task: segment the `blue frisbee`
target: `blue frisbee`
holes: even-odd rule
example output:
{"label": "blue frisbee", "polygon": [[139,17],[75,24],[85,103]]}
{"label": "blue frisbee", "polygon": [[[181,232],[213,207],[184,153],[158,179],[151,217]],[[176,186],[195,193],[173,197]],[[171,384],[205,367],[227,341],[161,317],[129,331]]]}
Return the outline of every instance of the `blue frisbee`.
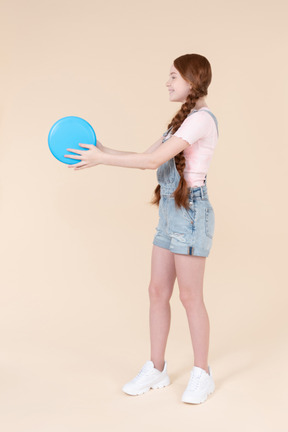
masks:
{"label": "blue frisbee", "polygon": [[49,148],[53,156],[58,160],[66,164],[75,164],[82,160],[80,159],[70,159],[63,156],[69,154],[77,156],[77,154],[67,150],[67,148],[82,150],[87,150],[87,148],[79,146],[79,143],[91,144],[96,146],[97,140],[95,132],[91,125],[85,120],[76,116],[68,116],[60,119],[54,123],[49,132],[48,137],[48,142]]}

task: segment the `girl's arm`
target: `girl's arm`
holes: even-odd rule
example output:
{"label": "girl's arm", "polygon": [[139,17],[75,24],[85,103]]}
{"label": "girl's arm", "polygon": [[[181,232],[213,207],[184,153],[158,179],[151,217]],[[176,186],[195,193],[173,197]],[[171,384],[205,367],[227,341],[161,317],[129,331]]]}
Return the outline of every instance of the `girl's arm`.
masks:
{"label": "girl's arm", "polygon": [[142,153],[119,154],[108,154],[104,152],[99,152],[94,159],[94,163],[97,164],[109,165],[122,167],[144,169],[157,169],[161,165],[191,145],[187,141],[179,137],[173,136],[161,144],[160,139],[144,152]]}
{"label": "girl's arm", "polygon": [[102,143],[101,143],[98,139],[96,144],[99,149],[105,153],[114,154],[121,154],[123,155],[128,154],[132,154],[137,152],[127,152],[120,150],[115,150],[108,147],[104,147]]}
{"label": "girl's arm", "polygon": [[155,150],[161,145],[163,138],[163,136],[161,136],[152,146],[147,149],[144,153],[151,153]]}
{"label": "girl's arm", "polygon": [[79,143],[79,146],[88,149],[84,151],[76,149],[71,149],[67,148],[67,150],[77,154],[75,155],[63,155],[66,157],[74,159],[81,159],[81,162],[72,165],[68,165],[68,168],[81,169],[101,164],[122,167],[144,169],[156,169],[161,165],[175,156],[190,145],[185,139],[176,136],[172,136],[163,143],[160,143],[160,139],[144,152],[142,153],[130,152],[108,153],[101,151],[100,146],[96,146],[89,144]]}
{"label": "girl's arm", "polygon": [[[111,154],[136,154],[136,152],[129,152],[112,149],[104,146],[103,145],[98,139],[97,141],[97,145],[100,150],[106,153]],[[161,136],[152,146],[147,149],[144,153],[150,153],[152,152],[160,146],[158,145],[161,145],[163,137]]]}
{"label": "girl's arm", "polygon": [[99,149],[103,152],[110,154],[119,154],[123,155],[128,154],[134,154],[137,152],[128,152],[124,151],[116,150],[103,146],[103,145],[98,139],[96,144]]}

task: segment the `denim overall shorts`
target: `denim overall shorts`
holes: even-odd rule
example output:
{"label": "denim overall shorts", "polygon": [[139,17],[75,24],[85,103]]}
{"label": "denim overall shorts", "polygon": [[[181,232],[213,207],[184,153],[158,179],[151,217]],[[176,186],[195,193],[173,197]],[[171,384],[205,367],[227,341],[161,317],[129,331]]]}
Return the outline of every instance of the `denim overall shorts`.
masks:
{"label": "denim overall shorts", "polygon": [[[214,210],[209,200],[207,188],[207,174],[204,181],[204,185],[188,188],[189,206],[188,210],[182,206],[180,208],[176,207],[173,193],[177,188],[180,179],[180,175],[176,167],[175,161],[174,157],[157,168],[157,180],[161,187],[160,192],[161,196],[159,204],[159,220],[153,242],[154,245],[167,249],[174,253],[189,255],[208,257],[212,244],[215,225],[215,217]],[[216,118],[210,111],[206,111],[212,116],[216,124],[218,134],[218,123]],[[171,127],[164,135],[165,138],[169,132]],[[198,111],[194,110],[190,115]],[[163,137],[163,142],[167,141]]]}

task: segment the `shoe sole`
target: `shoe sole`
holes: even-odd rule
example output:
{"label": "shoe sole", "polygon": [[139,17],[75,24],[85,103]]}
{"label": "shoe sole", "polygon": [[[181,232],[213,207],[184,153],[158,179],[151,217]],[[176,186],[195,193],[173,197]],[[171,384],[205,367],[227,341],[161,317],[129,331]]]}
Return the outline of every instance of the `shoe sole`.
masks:
{"label": "shoe sole", "polygon": [[213,385],[211,389],[208,392],[205,398],[200,399],[196,400],[189,400],[189,397],[187,397],[187,399],[184,397],[182,397],[181,401],[185,403],[196,404],[200,404],[206,401],[209,395],[213,393],[215,389],[215,385]]}
{"label": "shoe sole", "polygon": [[146,387],[136,392],[133,392],[126,390],[125,391],[123,386],[122,390],[123,392],[129,395],[134,396],[140,395],[145,393],[149,391],[151,389],[159,389],[168,386],[170,383],[170,378],[167,376],[161,381],[152,385],[153,386]]}

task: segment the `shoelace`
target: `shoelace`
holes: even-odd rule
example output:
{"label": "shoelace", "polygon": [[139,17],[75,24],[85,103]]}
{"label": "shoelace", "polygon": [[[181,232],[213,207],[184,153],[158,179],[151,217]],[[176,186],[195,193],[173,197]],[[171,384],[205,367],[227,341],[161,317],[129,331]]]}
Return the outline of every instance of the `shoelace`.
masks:
{"label": "shoelace", "polygon": [[198,375],[192,374],[191,376],[188,384],[189,390],[195,390],[199,387],[201,376],[202,375]]}
{"label": "shoelace", "polygon": [[135,382],[142,378],[150,375],[152,371],[151,370],[151,369],[142,368],[138,373],[134,379],[131,381]]}

